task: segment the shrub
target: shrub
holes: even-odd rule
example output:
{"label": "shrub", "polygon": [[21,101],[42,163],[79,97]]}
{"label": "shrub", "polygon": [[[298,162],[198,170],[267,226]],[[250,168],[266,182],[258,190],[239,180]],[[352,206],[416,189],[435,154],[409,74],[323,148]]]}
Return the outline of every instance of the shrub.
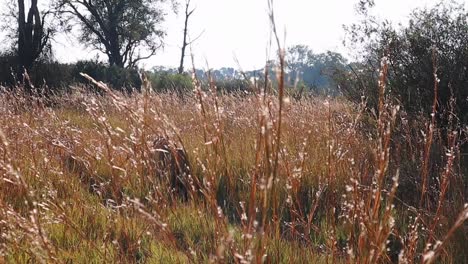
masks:
{"label": "shrub", "polygon": [[227,80],[215,81],[215,87],[216,85],[218,91],[223,92],[231,93],[234,92],[247,91],[251,90],[251,86],[247,80],[241,79],[225,79]]}
{"label": "shrub", "polygon": [[[47,87],[47,90],[59,91],[75,82],[75,78],[72,74],[73,65],[60,63],[55,61],[50,61],[42,60],[35,64],[28,74],[32,83],[34,86],[43,88]],[[0,54],[0,84],[8,86],[13,86],[16,82],[20,82],[23,80],[18,80],[16,73],[18,70],[18,57],[11,52]]]}
{"label": "shrub", "polygon": [[9,86],[15,83],[15,76],[14,74],[17,70],[18,60],[16,56],[11,52],[3,52],[1,53],[0,54],[0,84]]}
{"label": "shrub", "polygon": [[157,91],[174,91],[178,93],[184,93],[182,92],[192,91],[194,88],[192,81],[189,75],[183,74],[174,74],[167,72],[154,72],[149,74],[149,79],[154,90]]}
{"label": "shrub", "polygon": [[467,70],[468,64],[468,14],[462,4],[447,3],[442,2],[433,7],[415,10],[410,16],[409,25],[405,27],[395,28],[387,22],[378,23],[374,17],[366,15],[361,24],[355,24],[348,28],[351,43],[359,45],[355,50],[363,60],[350,66],[351,70],[341,76],[337,75],[342,92],[350,99],[360,102],[362,94],[366,96],[371,107],[376,108],[377,104],[378,92],[375,88],[379,77],[376,71],[383,56],[387,57],[389,62],[388,83],[391,97],[397,101],[411,115],[418,115],[422,112],[426,114],[431,113],[435,94],[434,89],[434,82],[438,81],[438,117],[445,125],[451,114],[457,114],[462,124],[468,124],[468,105],[467,96],[468,74]]}
{"label": "shrub", "polygon": [[[109,66],[101,62],[93,61],[78,61],[73,67],[72,76],[80,76],[79,73],[85,73],[89,75],[98,81],[106,83],[115,89],[126,92],[131,92],[135,90],[140,90],[142,83],[137,69],[130,69],[120,68],[116,66]],[[87,83],[87,80],[83,78],[78,78],[79,83]]]}

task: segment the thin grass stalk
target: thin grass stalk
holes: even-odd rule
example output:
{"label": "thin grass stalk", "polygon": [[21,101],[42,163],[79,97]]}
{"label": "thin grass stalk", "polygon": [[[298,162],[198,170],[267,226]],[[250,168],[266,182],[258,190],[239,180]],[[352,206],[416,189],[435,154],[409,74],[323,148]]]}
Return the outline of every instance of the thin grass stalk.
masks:
{"label": "thin grass stalk", "polygon": [[434,242],[435,232],[436,227],[437,227],[442,216],[442,211],[445,200],[450,182],[450,180],[455,160],[455,154],[457,146],[456,147],[457,141],[457,132],[452,132],[449,136],[449,148],[446,154],[447,160],[444,170],[440,177],[440,188],[438,202],[436,211],[431,225],[429,228],[429,234],[431,234],[429,242]]}
{"label": "thin grass stalk", "polygon": [[421,192],[419,207],[422,209],[428,206],[426,196],[428,186],[429,169],[431,149],[432,147],[436,123],[436,117],[438,110],[438,98],[439,80],[437,74],[438,69],[437,62],[437,54],[435,46],[432,50],[433,73],[434,81],[433,83],[434,87],[434,95],[432,107],[431,120],[428,126],[427,131],[427,135],[425,139],[424,154],[422,165],[421,176],[422,181]]}
{"label": "thin grass stalk", "polygon": [[273,214],[274,221],[276,226],[275,231],[277,240],[280,236],[280,218],[281,218],[278,214],[278,194],[276,190],[276,182],[278,175],[279,155],[281,151],[281,143],[283,111],[284,101],[284,96],[285,66],[285,53],[280,42],[278,34],[276,27],[275,17],[273,9],[273,0],[269,0],[269,12],[270,22],[273,33],[274,38],[275,38],[278,51],[279,66],[278,73],[278,101],[279,105],[278,114],[278,120],[275,140],[276,148],[274,152],[274,157],[273,174],[271,180],[271,194],[270,196],[272,200]]}
{"label": "thin grass stalk", "polygon": [[468,219],[468,204],[465,204],[464,209],[459,215],[457,219],[449,231],[447,232],[442,241],[437,241],[434,245],[428,244],[426,245],[426,249],[421,259],[421,264],[430,264],[437,260],[438,256],[439,256],[451,237],[453,236],[457,229],[461,228]]}

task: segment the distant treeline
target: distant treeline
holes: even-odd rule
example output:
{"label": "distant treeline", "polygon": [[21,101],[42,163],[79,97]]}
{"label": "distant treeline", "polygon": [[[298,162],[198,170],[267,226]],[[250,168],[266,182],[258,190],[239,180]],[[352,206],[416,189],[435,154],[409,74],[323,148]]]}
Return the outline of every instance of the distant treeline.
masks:
{"label": "distant treeline", "polygon": [[[28,76],[33,85],[44,90],[55,92],[66,91],[72,85],[86,84],[89,82],[79,74],[82,73],[87,73],[97,80],[107,83],[115,89],[131,91],[133,89],[139,89],[141,86],[141,80],[137,69],[127,69],[114,66],[109,66],[105,63],[94,61],[79,61],[72,64],[68,64],[47,60],[40,60],[29,70]],[[18,65],[16,56],[9,54],[0,54],[0,84],[7,87],[13,87],[23,82],[23,80],[18,80],[16,74]]]}
{"label": "distant treeline", "polygon": [[[386,94],[393,104],[399,104],[407,114],[428,115],[435,110],[438,119],[443,123],[468,125],[468,14],[463,5],[452,2],[442,2],[432,7],[414,10],[410,16],[408,25],[396,27],[387,21],[382,21],[370,15],[368,10],[374,6],[371,0],[359,6],[358,12],[362,17],[359,23],[350,25],[345,28],[346,33],[345,46],[353,50],[354,61],[348,62],[341,54],[333,52],[315,53],[307,46],[299,45],[288,48],[285,55],[286,90],[291,97],[299,98],[308,94],[340,95],[359,103],[364,99],[370,109],[377,110],[381,74],[386,74]],[[114,64],[92,61],[81,61],[71,64],[63,64],[41,56],[29,71],[32,84],[50,91],[66,91],[72,84],[90,84],[78,74],[83,72],[98,80],[109,84],[112,88],[127,92],[140,90],[142,83],[140,76],[141,71],[135,67],[124,67]],[[199,83],[204,89],[215,88],[221,92],[240,92],[264,89],[275,90],[278,65],[277,61],[267,61],[265,68],[245,72],[232,68],[226,68],[194,71]],[[155,91],[193,91],[194,83],[190,70],[182,74],[176,69],[157,67],[145,72]],[[18,59],[14,52],[0,54],[0,84],[12,87],[24,80],[18,80]],[[388,67],[385,72],[381,71],[383,59]]]}
{"label": "distant treeline", "polygon": [[[39,60],[31,69],[28,75],[33,85],[54,92],[66,91],[71,85],[85,85],[90,83],[79,74],[86,73],[97,80],[108,84],[114,89],[126,92],[139,91],[142,85],[141,76],[142,70],[137,68],[123,68],[97,61],[79,61],[75,63],[67,64],[49,60]],[[289,62],[286,77],[289,89],[296,89],[302,93],[329,93],[333,94],[337,93],[336,84],[333,78],[333,72],[345,69],[345,61],[341,55],[329,52],[308,58],[309,62],[300,65],[293,61]],[[241,71],[233,68],[225,67],[218,69],[203,70],[195,69],[195,76],[202,86],[207,89],[215,87],[219,92],[250,92],[265,84],[265,69],[268,69],[267,76],[272,90],[276,82],[277,63],[273,61],[268,61],[266,68],[250,71]],[[194,86],[191,71],[180,75],[177,68],[155,67],[153,69],[145,72],[155,91],[175,91],[180,92],[193,90]],[[0,84],[9,87],[15,86],[24,80],[18,80],[16,74],[18,65],[17,58],[14,54],[5,54],[0,54]],[[307,48],[304,46],[297,46],[290,49],[291,54],[297,52],[298,48]],[[312,56],[310,52],[307,56]]]}

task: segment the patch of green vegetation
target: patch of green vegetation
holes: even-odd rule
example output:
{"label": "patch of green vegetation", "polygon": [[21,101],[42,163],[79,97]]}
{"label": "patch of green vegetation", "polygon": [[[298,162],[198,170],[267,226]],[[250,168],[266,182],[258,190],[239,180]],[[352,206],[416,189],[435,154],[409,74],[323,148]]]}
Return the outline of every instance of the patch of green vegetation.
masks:
{"label": "patch of green vegetation", "polygon": [[202,208],[198,208],[191,206],[180,206],[168,215],[167,219],[167,223],[176,240],[178,248],[185,250],[187,252],[194,252],[194,262],[203,262],[208,260],[210,255],[215,253],[217,246],[217,235],[215,227],[215,220],[207,211]]}

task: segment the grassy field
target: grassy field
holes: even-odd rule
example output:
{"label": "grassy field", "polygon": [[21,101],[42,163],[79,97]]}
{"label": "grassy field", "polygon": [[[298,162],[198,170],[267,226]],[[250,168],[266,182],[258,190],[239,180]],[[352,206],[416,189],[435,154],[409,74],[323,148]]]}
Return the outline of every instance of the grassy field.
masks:
{"label": "grassy field", "polygon": [[[73,93],[50,99],[52,103],[11,92],[2,93],[0,102],[0,262],[15,263],[271,263],[432,263],[466,263],[467,224],[466,185],[459,153],[463,130],[454,128],[443,133],[431,125],[431,119],[423,117],[417,121],[408,120],[403,111],[392,105],[382,95],[379,114],[373,114],[362,105],[357,105],[340,98],[316,98],[290,99],[287,93],[220,95],[210,90],[203,91],[199,88],[183,97],[171,94],[125,96],[111,92],[102,84],[103,96],[77,90]],[[171,169],[162,170],[156,164],[154,141],[163,136],[187,154],[190,173],[183,181],[189,193],[187,202],[170,185]]]}

